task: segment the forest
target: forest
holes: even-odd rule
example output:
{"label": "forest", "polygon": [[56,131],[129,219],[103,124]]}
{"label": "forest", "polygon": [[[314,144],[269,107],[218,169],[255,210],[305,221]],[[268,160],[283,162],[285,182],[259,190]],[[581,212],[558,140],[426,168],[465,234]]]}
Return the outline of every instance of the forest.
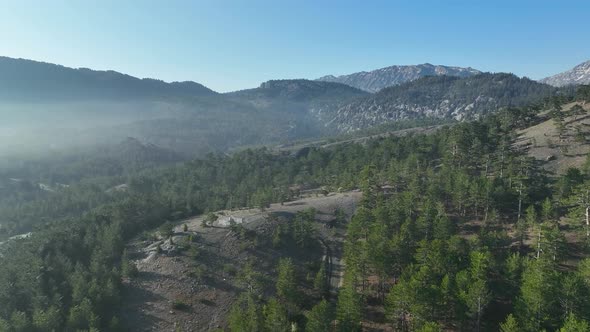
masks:
{"label": "forest", "polygon": [[[589,205],[590,164],[556,175],[546,173],[539,163],[514,145],[518,130],[533,124],[541,107],[506,107],[477,121],[446,125],[434,133],[376,138],[364,144],[348,143],[326,148],[309,148],[296,153],[278,153],[266,148],[242,151],[231,155],[213,155],[187,162],[77,182],[48,195],[17,196],[0,211],[0,224],[33,231],[29,238],[8,241],[0,245],[0,331],[122,331],[132,329],[120,315],[123,277],[132,277],[131,263],[125,253],[125,243],[143,231],[198,214],[226,208],[267,206],[270,202],[286,202],[297,196],[294,184],[335,191],[362,190],[362,202],[347,226],[344,256],[346,263],[345,279],[336,301],[320,300],[309,310],[303,309],[289,259],[281,260],[275,297],[268,298],[247,289],[228,317],[231,331],[290,331],[294,323],[300,331],[359,331],[370,308],[383,307],[388,327],[400,331],[590,331],[590,234],[587,216]],[[578,102],[590,102],[588,86],[581,86],[575,98]],[[543,104],[555,108],[574,100],[555,97]],[[127,184],[126,190],[104,190],[121,182]],[[386,194],[380,189],[385,185],[394,189]]]}

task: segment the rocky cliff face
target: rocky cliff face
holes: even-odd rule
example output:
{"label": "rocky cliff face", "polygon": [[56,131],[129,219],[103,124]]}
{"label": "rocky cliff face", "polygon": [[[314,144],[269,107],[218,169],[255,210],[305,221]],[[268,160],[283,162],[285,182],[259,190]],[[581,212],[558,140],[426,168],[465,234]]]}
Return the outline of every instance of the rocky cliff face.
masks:
{"label": "rocky cliff face", "polygon": [[582,63],[567,71],[540,80],[540,82],[548,84],[554,86],[559,87],[569,85],[590,84],[590,61],[585,61],[587,62]]}
{"label": "rocky cliff face", "polygon": [[392,66],[375,70],[368,72],[360,72],[336,77],[331,75],[325,76],[318,79],[320,81],[334,82],[346,84],[353,87],[370,92],[376,92],[384,88],[412,81],[427,76],[445,76],[468,77],[481,73],[480,71],[470,68],[453,67],[428,64],[426,64],[403,66]]}

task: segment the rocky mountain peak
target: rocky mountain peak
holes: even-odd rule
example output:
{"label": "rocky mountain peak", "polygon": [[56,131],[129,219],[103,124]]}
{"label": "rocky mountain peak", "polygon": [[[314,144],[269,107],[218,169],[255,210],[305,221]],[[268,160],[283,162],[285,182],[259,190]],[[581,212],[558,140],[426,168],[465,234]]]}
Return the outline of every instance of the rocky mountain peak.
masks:
{"label": "rocky mountain peak", "polygon": [[440,76],[444,75],[448,76],[467,77],[482,73],[470,67],[465,68],[437,65],[427,63],[416,65],[396,65],[378,69],[368,72],[364,71],[351,74],[338,76],[329,75],[316,79],[320,81],[335,82],[345,84],[369,92],[377,92],[384,88],[401,84],[412,81],[427,76]]}
{"label": "rocky mountain peak", "polygon": [[569,85],[590,84],[590,60],[580,64],[569,70],[540,80],[540,82],[559,87]]}

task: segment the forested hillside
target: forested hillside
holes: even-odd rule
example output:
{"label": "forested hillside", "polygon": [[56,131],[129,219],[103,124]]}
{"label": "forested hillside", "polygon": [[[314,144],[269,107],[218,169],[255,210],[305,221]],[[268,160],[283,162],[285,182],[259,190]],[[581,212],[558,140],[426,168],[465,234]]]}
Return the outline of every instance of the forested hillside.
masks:
{"label": "forested hillside", "polygon": [[[510,74],[498,74],[485,73],[465,78],[445,76],[436,76],[426,77],[404,84],[384,89],[375,94],[368,97],[356,100],[346,105],[316,113],[322,121],[336,127],[341,131],[348,132],[371,127],[376,125],[403,120],[421,118],[472,120],[503,107],[512,106],[524,106],[548,97],[558,94],[558,90],[550,86]],[[564,95],[572,92],[563,91]]]}
{"label": "forested hillside", "polygon": [[[230,331],[288,330],[294,321],[300,329],[350,331],[365,329],[415,331],[465,330],[539,331],[543,330],[588,331],[589,294],[588,224],[584,216],[588,207],[587,188],[590,177],[587,168],[573,169],[553,178],[545,174],[540,164],[514,145],[518,130],[536,123],[538,108],[506,108],[481,120],[444,127],[433,133],[375,139],[365,144],[341,144],[325,149],[309,148],[297,154],[275,154],[266,149],[244,151],[231,156],[216,155],[164,169],[146,170],[126,178],[127,190],[107,191],[103,188],[114,179],[106,178],[95,183],[73,185],[55,194],[16,205],[8,221],[18,227],[24,221],[35,227],[30,238],[11,240],[0,245],[0,331],[34,331],[121,330],[132,329],[120,315],[120,306],[124,302],[122,278],[133,277],[133,264],[124,253],[124,243],[144,230],[200,213],[241,206],[267,207],[270,202],[286,202],[296,195],[292,186],[323,187],[328,191],[362,189],[363,199],[347,228],[344,255],[345,264],[344,279],[335,303],[320,301],[316,304],[298,302],[301,281],[291,275],[288,261],[280,269],[286,287],[277,287],[277,294],[256,294],[243,287],[244,296],[228,319]],[[6,225],[7,212],[2,212],[0,223]],[[590,101],[581,93],[580,102]]]}

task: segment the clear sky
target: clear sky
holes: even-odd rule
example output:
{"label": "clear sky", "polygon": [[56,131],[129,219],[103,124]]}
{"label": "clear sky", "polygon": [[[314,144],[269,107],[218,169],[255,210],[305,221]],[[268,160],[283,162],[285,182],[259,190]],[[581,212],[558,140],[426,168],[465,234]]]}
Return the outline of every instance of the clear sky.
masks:
{"label": "clear sky", "polygon": [[253,0],[153,1],[145,0],[53,1],[0,0],[0,55],[38,60],[71,66],[98,69],[111,69],[141,77],[151,77],[166,80],[194,80],[220,92],[255,87],[267,79],[288,78],[315,78],[328,74],[345,74],[399,64],[428,63],[472,67],[485,71],[508,72],[537,79],[568,69],[590,58],[590,1],[546,0],[433,1],[323,0]]}

